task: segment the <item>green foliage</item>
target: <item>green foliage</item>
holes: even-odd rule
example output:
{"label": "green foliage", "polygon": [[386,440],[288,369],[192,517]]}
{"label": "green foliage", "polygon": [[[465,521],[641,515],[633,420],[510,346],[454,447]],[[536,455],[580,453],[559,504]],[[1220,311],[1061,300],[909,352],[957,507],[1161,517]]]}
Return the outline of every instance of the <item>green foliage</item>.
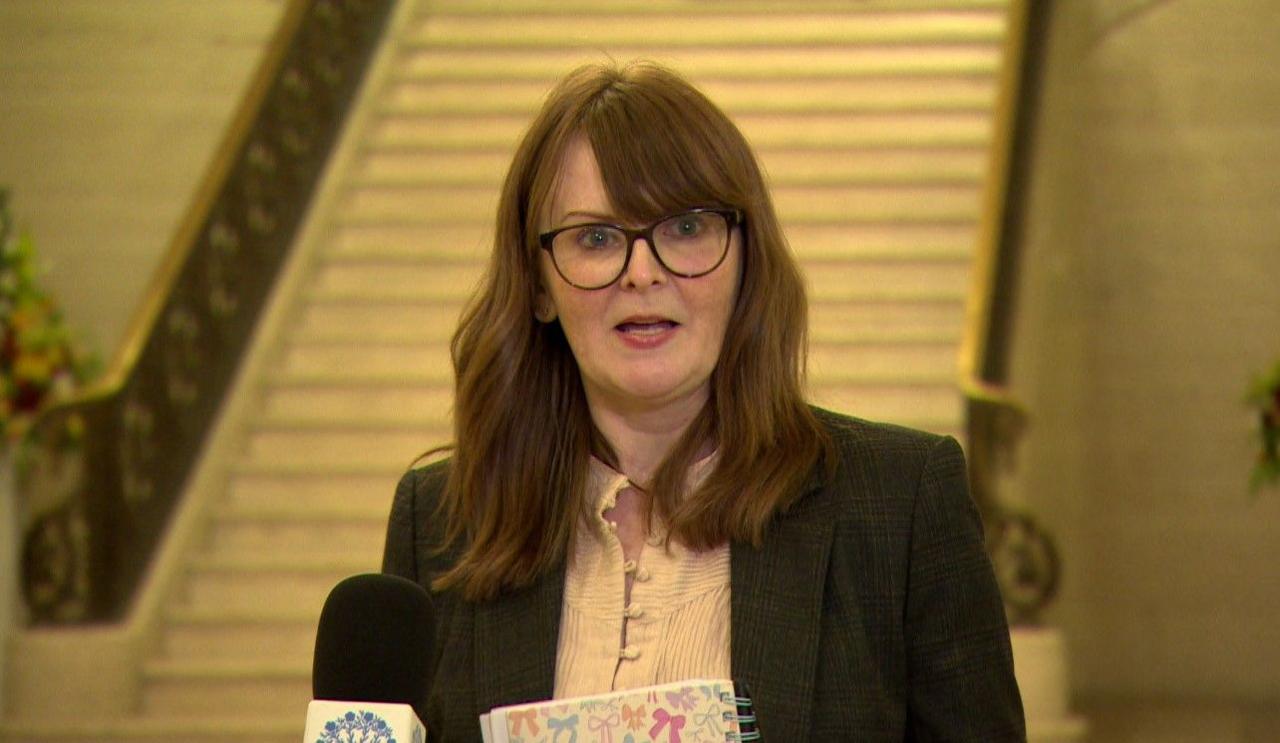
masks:
{"label": "green foliage", "polygon": [[97,357],[79,347],[65,323],[59,306],[39,284],[38,265],[35,248],[30,236],[15,229],[8,205],[8,192],[0,187],[0,352],[0,430],[8,442],[20,438],[37,414],[50,404],[68,396],[97,372]]}
{"label": "green foliage", "polygon": [[1265,487],[1280,485],[1280,362],[1277,362],[1269,371],[1254,379],[1250,385],[1247,400],[1248,405],[1259,414],[1259,455],[1250,481],[1251,487],[1255,492]]}

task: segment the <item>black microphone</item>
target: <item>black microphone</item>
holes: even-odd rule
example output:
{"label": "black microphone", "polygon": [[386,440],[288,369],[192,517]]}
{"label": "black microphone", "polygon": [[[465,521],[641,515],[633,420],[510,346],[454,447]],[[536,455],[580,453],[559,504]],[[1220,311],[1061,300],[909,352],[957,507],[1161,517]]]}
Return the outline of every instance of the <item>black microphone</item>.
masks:
{"label": "black microphone", "polygon": [[308,710],[306,740],[315,741],[315,734],[345,732],[349,733],[396,732],[396,740],[418,740],[414,724],[419,728],[430,680],[429,666],[433,648],[434,617],[431,598],[421,586],[402,577],[380,574],[361,574],[344,579],[332,589],[322,609],[318,626],[312,672],[313,701]]}

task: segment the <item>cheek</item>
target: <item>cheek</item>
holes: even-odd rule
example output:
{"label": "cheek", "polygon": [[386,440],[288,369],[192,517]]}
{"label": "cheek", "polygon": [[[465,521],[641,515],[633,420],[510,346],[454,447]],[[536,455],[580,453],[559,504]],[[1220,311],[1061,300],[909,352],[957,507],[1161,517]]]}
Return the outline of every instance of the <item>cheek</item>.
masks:
{"label": "cheek", "polygon": [[563,331],[576,355],[582,352],[590,336],[594,331],[595,321],[603,315],[605,309],[597,292],[583,292],[567,285],[556,276],[549,278],[549,289],[545,290]]}
{"label": "cheek", "polygon": [[716,298],[714,305],[720,314],[721,323],[727,327],[737,305],[743,282],[743,273],[740,244],[735,244],[730,255],[722,269],[726,269],[720,277],[715,290]]}

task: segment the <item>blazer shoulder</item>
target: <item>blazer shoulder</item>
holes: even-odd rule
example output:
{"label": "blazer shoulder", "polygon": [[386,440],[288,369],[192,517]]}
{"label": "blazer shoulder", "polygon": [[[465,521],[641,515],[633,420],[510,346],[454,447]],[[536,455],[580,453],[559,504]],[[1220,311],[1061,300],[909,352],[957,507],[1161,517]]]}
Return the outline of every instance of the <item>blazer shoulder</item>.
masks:
{"label": "blazer shoulder", "polygon": [[872,421],[814,408],[815,415],[831,437],[836,461],[830,475],[823,483],[823,489],[837,501],[831,505],[841,510],[847,508],[850,498],[866,506],[873,501],[909,508],[924,479],[932,479],[931,473],[938,470],[963,473],[965,468],[963,452],[954,438],[897,425]]}
{"label": "blazer shoulder", "polygon": [[408,469],[401,477],[396,490],[396,501],[403,499],[411,500],[415,510],[426,508],[428,513],[438,505],[443,489],[448,478],[450,459],[444,459]]}
{"label": "blazer shoulder", "polygon": [[812,410],[820,423],[831,437],[840,459],[847,459],[851,456],[876,457],[888,456],[896,458],[928,457],[929,453],[941,448],[948,448],[946,442],[954,442],[954,438],[890,423],[872,421],[813,407]]}

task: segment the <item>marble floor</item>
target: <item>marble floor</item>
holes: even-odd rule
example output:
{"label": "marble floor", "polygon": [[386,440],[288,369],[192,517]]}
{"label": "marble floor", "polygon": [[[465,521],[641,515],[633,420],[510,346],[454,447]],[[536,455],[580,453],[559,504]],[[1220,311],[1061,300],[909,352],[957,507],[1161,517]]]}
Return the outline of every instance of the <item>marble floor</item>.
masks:
{"label": "marble floor", "polygon": [[1089,721],[1088,743],[1280,743],[1280,703],[1224,703],[1205,700],[1149,699],[1109,700],[1083,700],[1073,707]]}

